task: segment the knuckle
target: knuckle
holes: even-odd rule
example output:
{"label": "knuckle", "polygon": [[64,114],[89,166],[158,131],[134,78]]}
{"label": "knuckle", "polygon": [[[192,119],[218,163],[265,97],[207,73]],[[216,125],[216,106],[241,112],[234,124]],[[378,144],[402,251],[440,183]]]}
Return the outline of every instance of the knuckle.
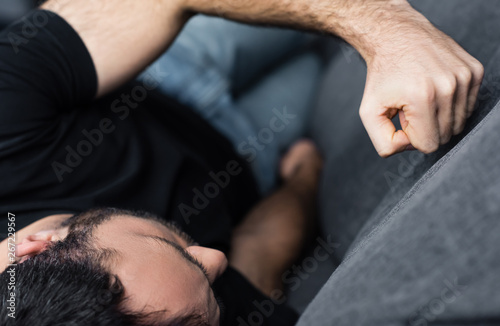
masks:
{"label": "knuckle", "polygon": [[383,158],[386,158],[392,155],[393,153],[392,151],[387,148],[382,148],[377,150],[379,156]]}
{"label": "knuckle", "polygon": [[368,111],[366,107],[362,106],[361,106],[359,110],[359,115],[362,121],[364,121],[364,120],[367,116],[368,115]]}
{"label": "knuckle", "polygon": [[428,82],[424,83],[418,84],[412,87],[407,90],[407,95],[411,103],[415,105],[421,104],[423,102],[427,104],[435,101],[436,97],[436,90],[433,84]]}
{"label": "knuckle", "polygon": [[469,83],[471,81],[472,77],[472,73],[471,69],[465,66],[462,66],[456,71],[457,79],[461,82]]}
{"label": "knuckle", "polygon": [[367,111],[367,107],[366,106],[362,104],[359,109],[359,115],[361,116],[365,115]]}
{"label": "knuckle", "polygon": [[439,91],[442,96],[449,97],[453,97],[456,90],[457,84],[455,77],[448,77],[450,76],[443,78],[438,82],[438,85]]}
{"label": "knuckle", "polygon": [[473,67],[475,74],[474,73],[476,80],[480,81],[483,79],[485,71],[484,67],[480,62],[476,60],[476,61],[473,66]]}
{"label": "knuckle", "polygon": [[421,151],[425,153],[425,154],[429,154],[434,152],[438,150],[439,147],[439,143],[438,142],[429,140],[423,147],[422,145]]}
{"label": "knuckle", "polygon": [[389,142],[378,142],[376,146],[376,150],[379,156],[383,158],[386,158],[394,154],[395,154],[395,150],[391,145]]}

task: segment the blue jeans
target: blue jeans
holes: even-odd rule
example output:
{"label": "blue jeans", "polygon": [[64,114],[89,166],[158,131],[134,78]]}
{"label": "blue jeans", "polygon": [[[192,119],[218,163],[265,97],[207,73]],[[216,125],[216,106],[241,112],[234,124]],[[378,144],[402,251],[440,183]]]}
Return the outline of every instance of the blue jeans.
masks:
{"label": "blue jeans", "polygon": [[[275,186],[281,153],[293,142],[303,136],[310,108],[318,85],[322,70],[322,61],[316,52],[304,50],[314,37],[304,33],[280,29],[249,26],[217,18],[198,15],[189,22],[169,49],[145,72],[160,80],[159,90],[193,109],[221,133],[229,139],[238,153],[249,162],[262,195],[268,194]],[[166,73],[159,76],[157,71],[161,71]]]}

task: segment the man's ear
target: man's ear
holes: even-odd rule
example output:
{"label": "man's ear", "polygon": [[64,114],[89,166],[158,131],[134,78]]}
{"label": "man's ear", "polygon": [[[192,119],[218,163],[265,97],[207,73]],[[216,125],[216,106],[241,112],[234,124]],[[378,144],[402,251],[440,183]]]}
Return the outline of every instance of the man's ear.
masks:
{"label": "man's ear", "polygon": [[21,262],[38,254],[46,250],[51,242],[61,240],[57,231],[55,230],[51,230],[49,231],[43,231],[29,236],[22,240],[22,242],[16,245],[16,257],[21,258]]}

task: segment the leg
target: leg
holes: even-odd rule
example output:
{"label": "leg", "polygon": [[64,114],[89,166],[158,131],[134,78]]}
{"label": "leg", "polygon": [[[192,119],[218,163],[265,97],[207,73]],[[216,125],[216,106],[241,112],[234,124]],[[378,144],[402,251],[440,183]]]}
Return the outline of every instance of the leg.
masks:
{"label": "leg", "polygon": [[312,231],[314,224],[316,196],[322,161],[314,145],[306,140],[298,143],[292,148],[284,159],[281,171],[285,182],[280,189],[257,205],[248,215],[240,226],[234,231],[231,246],[232,250],[229,259],[230,264],[239,271],[266,295],[272,295],[273,291],[282,289],[282,275],[289,268],[302,252],[305,242]]}

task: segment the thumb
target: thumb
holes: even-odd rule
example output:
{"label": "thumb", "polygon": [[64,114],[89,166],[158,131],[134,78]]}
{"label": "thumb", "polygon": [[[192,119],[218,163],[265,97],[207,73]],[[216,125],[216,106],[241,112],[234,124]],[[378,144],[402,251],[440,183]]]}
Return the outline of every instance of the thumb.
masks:
{"label": "thumb", "polygon": [[363,124],[376,150],[381,157],[388,157],[392,155],[405,150],[411,143],[404,131],[396,129],[391,119],[398,113],[399,109],[395,108],[388,108],[381,105],[378,101],[374,101],[370,98],[364,97],[360,109],[360,116]]}

